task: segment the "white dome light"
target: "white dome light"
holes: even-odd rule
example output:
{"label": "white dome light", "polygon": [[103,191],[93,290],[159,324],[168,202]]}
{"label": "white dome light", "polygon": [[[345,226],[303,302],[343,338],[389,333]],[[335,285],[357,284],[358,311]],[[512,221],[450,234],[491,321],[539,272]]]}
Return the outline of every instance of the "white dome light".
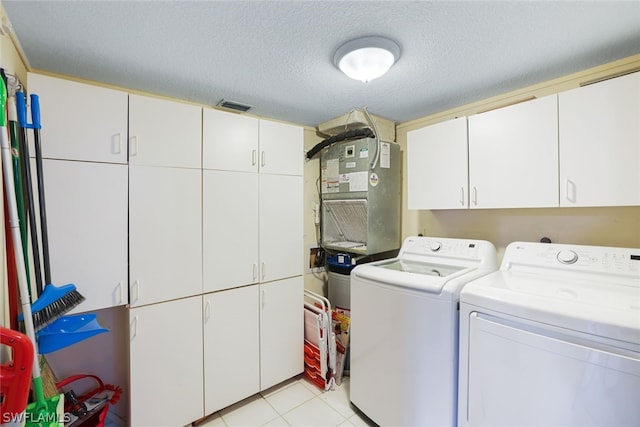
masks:
{"label": "white dome light", "polygon": [[334,56],[334,64],[349,77],[366,83],[385,74],[398,59],[400,55],[400,47],[394,42],[386,38],[371,36],[373,37],[364,37],[350,41],[341,46],[336,52]]}

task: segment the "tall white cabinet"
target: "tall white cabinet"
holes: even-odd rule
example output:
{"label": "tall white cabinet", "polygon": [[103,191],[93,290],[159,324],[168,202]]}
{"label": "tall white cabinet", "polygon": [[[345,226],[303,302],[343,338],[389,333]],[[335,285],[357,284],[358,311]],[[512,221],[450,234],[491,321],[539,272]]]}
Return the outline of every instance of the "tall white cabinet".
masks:
{"label": "tall white cabinet", "polygon": [[[41,139],[48,228],[52,279],[55,285],[73,283],[86,300],[74,309],[74,313],[106,308],[128,304],[127,227],[127,93],[119,91],[37,74],[28,73],[28,92],[39,95],[42,126]],[[36,154],[32,145],[30,155]],[[36,172],[32,167],[32,174],[35,180]]]}
{"label": "tall white cabinet", "polygon": [[560,170],[560,206],[627,206],[640,205],[640,73],[635,73],[582,87],[559,94]]}
{"label": "tall white cabinet", "polygon": [[29,90],[40,95],[45,177],[53,274],[56,284],[74,282],[87,299],[77,310],[85,311],[128,304],[129,359],[113,361],[119,366],[128,366],[130,382],[124,385],[129,401],[129,425],[182,426],[303,372],[303,225],[302,221],[303,167],[303,131],[301,127],[206,109],[189,104],[117,91],[30,73]]}
{"label": "tall white cabinet", "polygon": [[[263,390],[303,371],[303,355],[299,347],[304,335],[301,305],[303,298],[302,259],[302,193],[303,133],[300,127],[209,109],[203,109],[203,252],[205,301],[226,298],[244,300],[245,309],[255,314],[246,313],[241,322],[243,330],[258,331],[254,341],[242,339],[242,345],[259,347],[258,371],[251,369],[255,364],[231,354],[232,349],[218,349],[229,361],[226,373],[214,366],[209,368],[208,383],[236,389],[230,383],[228,372],[242,371],[245,364],[250,366],[243,379],[244,398],[251,395],[250,390]],[[226,327],[224,309],[213,304],[208,308],[212,320],[205,330],[205,341],[215,342],[218,331]],[[223,396],[210,400],[205,391],[208,412],[224,408]],[[205,353],[205,372],[212,362]],[[253,335],[248,331],[243,339]]]}
{"label": "tall white cabinet", "polygon": [[201,108],[197,106],[132,94],[129,98],[129,239],[130,261],[130,303],[132,307],[200,294],[202,290],[201,199]]}
{"label": "tall white cabinet", "polygon": [[[203,366],[204,355],[202,293],[202,242],[201,137],[201,107],[133,94],[129,97],[129,190],[130,328],[130,425],[185,425],[204,415]],[[153,375],[163,375],[163,382],[179,393],[168,393],[157,385]],[[157,408],[172,408],[170,416],[164,411]]]}

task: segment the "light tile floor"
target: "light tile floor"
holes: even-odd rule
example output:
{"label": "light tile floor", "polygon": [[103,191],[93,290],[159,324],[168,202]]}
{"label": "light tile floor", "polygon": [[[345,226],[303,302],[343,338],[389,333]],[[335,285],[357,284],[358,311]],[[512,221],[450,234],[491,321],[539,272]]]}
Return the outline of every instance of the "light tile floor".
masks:
{"label": "light tile floor", "polygon": [[331,426],[350,427],[354,426],[365,427],[372,427],[376,425],[349,403],[349,378],[345,377],[340,386],[336,386],[334,390],[323,392],[301,375],[213,414],[196,425],[200,427],[257,427],[261,426],[274,427],[327,427]]}

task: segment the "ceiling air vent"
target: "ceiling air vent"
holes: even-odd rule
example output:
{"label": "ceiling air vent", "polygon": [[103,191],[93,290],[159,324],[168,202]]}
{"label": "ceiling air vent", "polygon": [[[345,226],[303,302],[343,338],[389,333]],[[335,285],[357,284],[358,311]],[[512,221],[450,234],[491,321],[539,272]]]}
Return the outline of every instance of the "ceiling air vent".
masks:
{"label": "ceiling air vent", "polygon": [[252,107],[247,105],[241,104],[237,102],[222,99],[217,105],[219,107],[239,112],[245,112],[249,111]]}

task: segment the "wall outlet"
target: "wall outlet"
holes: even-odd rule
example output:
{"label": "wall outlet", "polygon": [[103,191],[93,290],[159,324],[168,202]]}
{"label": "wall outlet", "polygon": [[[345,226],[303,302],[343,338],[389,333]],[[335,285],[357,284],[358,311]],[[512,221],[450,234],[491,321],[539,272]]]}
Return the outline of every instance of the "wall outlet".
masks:
{"label": "wall outlet", "polygon": [[326,254],[322,247],[309,247],[309,261],[306,267],[305,272],[306,274],[317,273],[324,271],[325,264],[326,260]]}
{"label": "wall outlet", "polygon": [[310,248],[309,253],[309,268],[313,268],[324,267],[326,259],[325,258],[325,253],[323,249],[318,247],[313,247],[315,248]]}

